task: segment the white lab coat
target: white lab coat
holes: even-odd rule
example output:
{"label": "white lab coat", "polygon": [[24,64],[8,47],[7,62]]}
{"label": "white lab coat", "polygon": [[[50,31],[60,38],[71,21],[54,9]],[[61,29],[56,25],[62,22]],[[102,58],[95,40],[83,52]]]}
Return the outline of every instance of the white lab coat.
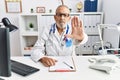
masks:
{"label": "white lab coat", "polygon": [[[74,49],[73,51],[73,49],[74,45],[72,45],[68,47],[67,48],[64,41],[63,42],[64,34],[66,34],[67,27],[62,34],[63,35],[59,35],[59,34],[56,28],[56,23],[55,25],[55,30],[53,33],[53,29],[51,32],[50,29],[53,28],[54,25],[52,25],[52,26],[48,28],[49,27],[44,28],[43,32],[42,33],[40,38],[39,36],[39,38],[34,46],[34,47],[31,53],[31,58],[35,61],[41,60],[39,59],[45,56],[72,56],[73,54]],[[80,43],[76,41],[78,40],[72,40],[72,44],[73,44],[77,45],[86,43],[88,39],[88,37],[84,32],[84,40]],[[72,30],[71,26],[69,26],[68,34],[71,34]],[[63,44],[64,42],[64,45],[61,44]]]}

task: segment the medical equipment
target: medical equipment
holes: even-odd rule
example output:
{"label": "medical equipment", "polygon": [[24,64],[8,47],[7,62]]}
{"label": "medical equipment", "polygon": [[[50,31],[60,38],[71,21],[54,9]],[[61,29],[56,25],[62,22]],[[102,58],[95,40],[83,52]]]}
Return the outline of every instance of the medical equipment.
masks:
{"label": "medical equipment", "polygon": [[[112,45],[113,46],[108,49],[114,49],[118,50],[119,44],[119,33],[118,26],[114,24],[99,24],[98,27],[99,34],[101,47],[101,51],[100,54],[107,54],[107,50],[109,50],[104,47],[106,45],[103,43],[109,42],[111,46]],[[111,35],[115,35],[116,36],[111,36]]]}
{"label": "medical equipment", "polygon": [[114,59],[106,58],[97,59],[95,58],[91,58],[87,60],[92,63],[89,67],[89,68],[97,70],[106,72],[106,73],[110,74],[110,72],[114,69],[116,65],[116,61]]}

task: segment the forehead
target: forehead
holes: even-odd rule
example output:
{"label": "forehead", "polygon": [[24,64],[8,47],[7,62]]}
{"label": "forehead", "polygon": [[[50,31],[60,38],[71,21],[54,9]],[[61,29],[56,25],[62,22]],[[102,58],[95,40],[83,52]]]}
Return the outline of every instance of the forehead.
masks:
{"label": "forehead", "polygon": [[56,11],[56,13],[70,13],[69,9],[66,7],[63,6],[59,7]]}

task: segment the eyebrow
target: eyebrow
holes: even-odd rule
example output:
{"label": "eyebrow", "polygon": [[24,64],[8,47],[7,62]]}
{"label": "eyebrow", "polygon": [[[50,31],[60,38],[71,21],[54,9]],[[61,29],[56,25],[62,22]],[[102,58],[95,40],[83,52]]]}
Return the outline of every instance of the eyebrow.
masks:
{"label": "eyebrow", "polygon": [[69,13],[55,13],[58,14],[71,14]]}

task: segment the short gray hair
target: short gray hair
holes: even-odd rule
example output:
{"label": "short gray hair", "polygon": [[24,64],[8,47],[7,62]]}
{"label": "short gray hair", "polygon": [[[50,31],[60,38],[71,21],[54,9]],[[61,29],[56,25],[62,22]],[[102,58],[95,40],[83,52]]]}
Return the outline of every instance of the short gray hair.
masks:
{"label": "short gray hair", "polygon": [[70,13],[69,7],[65,5],[59,5],[57,8],[55,13],[57,13],[57,11],[60,7],[64,7],[68,9]]}

